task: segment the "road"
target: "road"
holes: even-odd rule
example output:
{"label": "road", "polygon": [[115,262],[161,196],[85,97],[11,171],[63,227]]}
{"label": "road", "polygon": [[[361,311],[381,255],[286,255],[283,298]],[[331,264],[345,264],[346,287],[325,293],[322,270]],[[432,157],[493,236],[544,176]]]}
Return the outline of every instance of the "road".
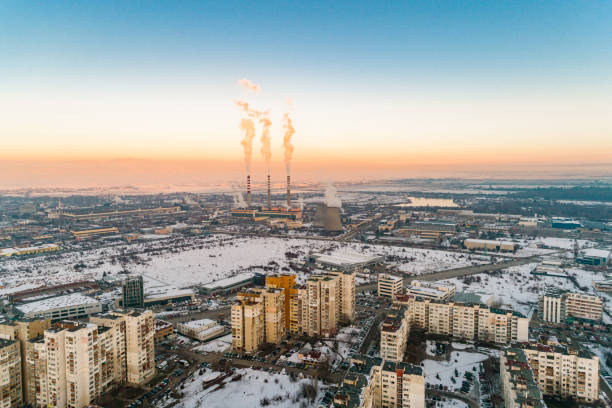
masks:
{"label": "road", "polygon": [[[472,275],[482,273],[488,273],[498,271],[509,267],[536,262],[537,257],[528,257],[526,258],[521,258],[499,263],[470,266],[445,270],[422,275],[412,276],[405,278],[405,283],[413,280],[434,281]],[[361,285],[356,288],[356,292],[363,292],[377,289],[377,283],[370,283],[365,285]]]}

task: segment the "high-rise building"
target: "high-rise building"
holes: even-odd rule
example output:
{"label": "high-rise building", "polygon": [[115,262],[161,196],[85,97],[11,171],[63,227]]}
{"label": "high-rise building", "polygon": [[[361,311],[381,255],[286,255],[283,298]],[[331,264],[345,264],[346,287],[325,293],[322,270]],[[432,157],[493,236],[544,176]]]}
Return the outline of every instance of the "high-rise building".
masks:
{"label": "high-rise building", "polygon": [[378,297],[386,297],[392,299],[397,295],[401,293],[403,288],[403,277],[382,273],[378,275]]}
{"label": "high-rise building", "polygon": [[266,276],[266,287],[272,287],[279,288],[284,290],[284,301],[285,323],[285,329],[289,330],[291,321],[291,296],[295,293],[296,275],[294,274],[279,274],[275,275],[270,275]]}
{"label": "high-rise building", "polygon": [[137,275],[135,276],[131,276],[125,279],[122,284],[122,307],[127,308],[144,308],[144,292],[143,279],[142,275]]}
{"label": "high-rise building", "polygon": [[340,313],[340,280],[336,275],[312,275],[307,279],[306,284],[308,295],[308,321],[306,325],[306,333],[310,336],[332,337],[336,334]]}
{"label": "high-rise building", "polygon": [[285,292],[283,288],[268,287],[264,288],[255,288],[237,294],[237,301],[232,307],[231,321],[232,325],[232,342],[233,350],[248,353],[255,352],[263,343],[279,344],[285,336],[286,331],[285,316]]}
{"label": "high-rise building", "polygon": [[566,319],[571,317],[599,321],[602,319],[603,311],[603,300],[599,296],[584,293],[561,291],[563,290],[550,290],[539,296],[538,307],[538,318],[544,321],[555,323],[563,323]]}
{"label": "high-rise building", "polygon": [[26,347],[27,341],[42,335],[46,329],[50,328],[50,319],[21,319],[10,323],[0,324],[0,338],[8,340],[17,340],[19,344],[21,359],[21,374],[22,384],[21,388],[23,392],[23,399],[26,403],[31,404],[35,402],[28,399],[26,391],[29,385],[29,378],[26,374]]}
{"label": "high-rise building", "polygon": [[339,312],[339,319],[341,322],[350,323],[355,319],[355,303],[356,271],[352,270],[332,271],[327,272],[328,274],[337,276],[339,280],[338,284],[339,296],[338,304]]}
{"label": "high-rise building", "polygon": [[252,353],[257,351],[260,346],[264,341],[264,310],[263,303],[247,299],[243,300],[239,300],[232,305],[231,310],[232,342],[232,350],[236,352]]}
{"label": "high-rise building", "polygon": [[453,302],[436,301],[408,295],[401,295],[396,297],[394,304],[406,306],[406,310],[411,326],[427,330],[431,334],[447,335],[452,337],[469,340],[476,340],[500,344],[509,344],[517,342],[524,342],[528,340],[528,319],[523,315],[517,312],[509,310],[492,308],[486,305],[478,304],[468,304]]}
{"label": "high-rise building", "polygon": [[381,330],[380,347],[381,358],[392,361],[402,361],[406,347],[410,329],[410,325],[409,318],[406,313],[406,308],[403,306],[393,306],[383,322]]}
{"label": "high-rise building", "polygon": [[23,401],[22,386],[22,372],[20,346],[18,341],[10,340],[0,339],[0,407],[16,407],[21,406]]}
{"label": "high-rise building", "polygon": [[547,408],[541,392],[539,389],[538,384],[534,376],[525,353],[520,348],[509,348],[502,351],[500,358],[500,380],[502,395],[505,407],[518,408]]}
{"label": "high-rise building", "polygon": [[586,351],[577,351],[562,347],[545,346],[541,344],[533,343],[521,347],[527,357],[540,391],[545,395],[552,396],[559,396],[566,399],[571,398],[590,403],[599,400],[599,369],[600,365],[598,357]]}
{"label": "high-rise building", "polygon": [[98,323],[85,323],[70,321],[57,322],[53,328],[45,330],[43,335],[26,342],[26,365],[25,374],[29,379],[26,394],[32,405],[77,408],[86,407],[93,400],[108,390],[115,384],[128,382],[142,384],[150,380],[155,375],[153,341],[153,314],[150,310],[142,312],[115,312],[105,315],[91,318]]}
{"label": "high-rise building", "polygon": [[352,364],[333,400],[333,407],[360,408],[425,408],[425,378],[421,367],[402,362],[388,361],[383,359],[364,356],[357,356],[351,359]]}

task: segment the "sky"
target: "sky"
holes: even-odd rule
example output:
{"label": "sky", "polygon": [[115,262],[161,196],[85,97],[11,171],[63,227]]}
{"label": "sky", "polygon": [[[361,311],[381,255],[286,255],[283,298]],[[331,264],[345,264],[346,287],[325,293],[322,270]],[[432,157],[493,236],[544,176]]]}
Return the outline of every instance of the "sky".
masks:
{"label": "sky", "polygon": [[[535,174],[612,175],[612,1],[480,1],[372,2],[350,1],[319,2],[147,1],[6,1],[0,2],[0,174],[6,175],[0,185],[31,186],[223,182],[245,178],[240,122],[244,115],[234,102],[243,98],[259,109],[270,110],[273,179],[283,180],[282,116],[289,111],[296,131],[294,136],[293,177],[298,180],[454,175]],[[259,179],[265,174],[258,129],[253,148],[253,177]],[[237,83],[244,77],[260,85],[260,92],[249,92]]]}

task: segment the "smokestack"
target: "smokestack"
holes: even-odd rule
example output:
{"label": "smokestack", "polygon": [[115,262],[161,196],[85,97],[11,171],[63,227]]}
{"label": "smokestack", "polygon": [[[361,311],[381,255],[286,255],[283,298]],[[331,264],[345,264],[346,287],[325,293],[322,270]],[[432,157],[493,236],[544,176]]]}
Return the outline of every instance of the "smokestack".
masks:
{"label": "smokestack", "polygon": [[287,206],[289,210],[291,207],[291,202],[290,185],[290,175],[287,175]]}
{"label": "smokestack", "polygon": [[268,209],[271,209],[271,187],[270,174],[268,174],[267,177],[267,203]]}
{"label": "smokestack", "polygon": [[247,206],[250,210],[251,204],[251,190],[250,179],[250,175],[247,175]]}

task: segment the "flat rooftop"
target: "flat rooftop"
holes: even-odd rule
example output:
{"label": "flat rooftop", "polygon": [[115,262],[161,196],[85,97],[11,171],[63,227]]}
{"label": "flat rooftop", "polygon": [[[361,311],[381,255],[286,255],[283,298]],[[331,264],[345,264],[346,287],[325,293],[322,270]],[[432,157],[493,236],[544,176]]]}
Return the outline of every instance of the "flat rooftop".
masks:
{"label": "flat rooftop", "polygon": [[251,279],[256,275],[251,272],[245,272],[237,275],[208,283],[202,286],[203,288],[211,290],[214,289],[229,287],[233,286]]}
{"label": "flat rooftop", "polygon": [[383,257],[370,255],[355,253],[339,253],[334,255],[318,254],[314,254],[313,256],[317,261],[322,263],[340,266],[357,264],[364,264],[378,262],[383,259],[381,258]]}
{"label": "flat rooftop", "polygon": [[100,303],[98,300],[84,295],[80,293],[75,293],[73,294],[65,295],[23,304],[16,307],[22,314],[37,313],[44,312],[50,310],[66,308],[78,306],[83,306],[96,305]]}

